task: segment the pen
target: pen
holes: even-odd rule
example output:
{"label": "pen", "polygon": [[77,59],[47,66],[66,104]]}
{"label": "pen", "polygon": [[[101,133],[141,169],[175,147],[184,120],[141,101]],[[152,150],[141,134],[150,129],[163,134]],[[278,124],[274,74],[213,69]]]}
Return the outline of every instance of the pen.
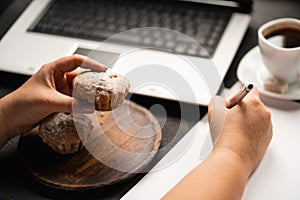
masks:
{"label": "pen", "polygon": [[247,84],[249,85],[245,85],[242,89],[242,90],[238,92],[235,98],[232,102],[227,108],[229,108],[229,109],[233,107],[239,103],[252,89],[254,87],[253,84]]}

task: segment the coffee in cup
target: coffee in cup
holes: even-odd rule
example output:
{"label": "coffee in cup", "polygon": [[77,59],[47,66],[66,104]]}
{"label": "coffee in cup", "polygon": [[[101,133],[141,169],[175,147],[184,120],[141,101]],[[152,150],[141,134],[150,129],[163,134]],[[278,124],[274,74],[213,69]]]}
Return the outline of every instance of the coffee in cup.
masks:
{"label": "coffee in cup", "polygon": [[300,68],[300,20],[291,18],[281,18],[268,22],[260,27],[258,31],[258,41],[260,49],[262,60],[265,66],[272,76],[272,78],[278,79],[278,81],[289,84],[296,83],[298,79]]}

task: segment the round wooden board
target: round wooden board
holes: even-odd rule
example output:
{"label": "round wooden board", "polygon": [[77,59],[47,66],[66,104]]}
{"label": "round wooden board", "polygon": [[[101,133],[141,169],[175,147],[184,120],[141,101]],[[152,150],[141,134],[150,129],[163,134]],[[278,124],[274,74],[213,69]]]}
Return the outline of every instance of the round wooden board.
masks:
{"label": "round wooden board", "polygon": [[[94,137],[87,142],[83,148],[76,153],[69,155],[62,155],[55,152],[46,145],[42,141],[37,134],[37,129],[23,135],[19,141],[18,149],[25,167],[33,177],[41,183],[50,187],[68,190],[86,190],[98,188],[112,184],[126,179],[143,170],[153,158],[159,148],[162,135],[161,129],[157,120],[148,110],[130,101],[125,101],[122,105],[113,112],[95,112],[95,118],[98,124],[94,124],[94,127],[100,127],[104,134],[98,134],[100,138]],[[99,147],[96,152],[89,153],[89,147]],[[118,121],[113,120],[117,115]],[[94,128],[95,132],[100,129]],[[114,148],[107,147],[109,145]]]}

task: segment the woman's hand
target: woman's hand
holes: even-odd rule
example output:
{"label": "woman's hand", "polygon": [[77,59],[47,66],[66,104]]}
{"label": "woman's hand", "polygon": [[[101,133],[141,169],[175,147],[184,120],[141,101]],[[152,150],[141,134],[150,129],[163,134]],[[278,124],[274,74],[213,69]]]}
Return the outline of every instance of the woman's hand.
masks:
{"label": "woman's hand", "polygon": [[[272,125],[270,112],[265,108],[264,104],[260,101],[258,92],[255,87],[238,105],[230,109],[226,109],[224,100],[219,97],[213,99],[209,107],[209,118],[212,137],[214,141],[214,151],[227,150],[237,155],[245,164],[250,173],[256,168],[263,156],[269,144],[272,137]],[[234,97],[227,103],[228,106]]]}
{"label": "woman's hand", "polygon": [[220,97],[215,97],[209,106],[209,119],[212,137],[215,145],[211,154],[201,164],[196,167],[175,186],[170,192],[166,194],[165,199],[210,199],[219,200],[228,199],[233,200],[242,198],[243,192],[248,179],[250,175],[257,166],[262,158],[272,137],[272,126],[269,112],[260,100],[257,90],[253,89],[238,105],[230,109],[226,108],[224,99]]}
{"label": "woman's hand", "polygon": [[59,59],[53,62],[43,65],[39,71],[35,74],[17,90],[1,99],[0,100],[0,122],[2,131],[0,133],[4,131],[8,140],[9,139],[18,134],[31,130],[36,124],[49,115],[54,112],[72,112],[72,105],[78,105],[72,96],[72,80],[79,72],[75,69],[78,67],[89,68],[98,71],[104,71],[107,69],[98,63],[83,56],[78,55],[74,55]]}

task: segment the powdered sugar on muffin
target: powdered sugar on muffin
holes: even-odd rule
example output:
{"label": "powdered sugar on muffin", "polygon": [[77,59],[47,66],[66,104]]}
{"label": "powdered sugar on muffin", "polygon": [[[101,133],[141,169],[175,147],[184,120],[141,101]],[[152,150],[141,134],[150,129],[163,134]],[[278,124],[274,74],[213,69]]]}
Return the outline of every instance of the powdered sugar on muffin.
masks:
{"label": "powdered sugar on muffin", "polygon": [[[87,117],[83,115],[79,115],[74,119],[72,114],[64,113],[54,113],[43,120],[39,128],[39,135],[45,144],[46,144],[51,148],[58,153],[63,154],[68,154],[77,152],[81,147],[81,139],[85,142],[93,128],[91,120]],[[78,132],[83,133],[81,138],[78,136]],[[74,121],[76,119],[76,123]]]}
{"label": "powdered sugar on muffin", "polygon": [[130,84],[128,80],[124,77],[114,72],[109,71],[103,72],[97,72],[87,71],[89,72],[84,72],[76,76],[73,80],[73,96],[80,99],[85,100],[95,105],[96,110],[103,111],[110,111],[118,106],[122,103],[126,96],[129,90]]}

